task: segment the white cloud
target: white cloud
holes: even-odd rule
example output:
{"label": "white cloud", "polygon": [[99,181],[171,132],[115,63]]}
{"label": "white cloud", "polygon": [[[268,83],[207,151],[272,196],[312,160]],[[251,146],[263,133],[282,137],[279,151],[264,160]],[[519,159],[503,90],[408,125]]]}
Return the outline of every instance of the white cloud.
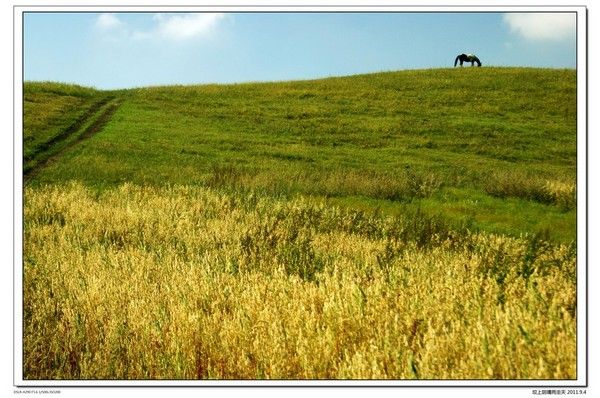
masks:
{"label": "white cloud", "polygon": [[225,18],[225,14],[219,13],[195,13],[191,14],[156,14],[153,19],[157,21],[158,25],[155,32],[160,37],[173,40],[184,40],[201,37],[205,37],[211,35],[216,29],[221,21]]}
{"label": "white cloud", "polygon": [[122,26],[122,22],[113,14],[100,14],[96,20],[96,26],[103,29],[110,29]]}
{"label": "white cloud", "polygon": [[516,33],[529,40],[539,41],[548,40],[554,41],[567,39],[575,34],[576,22],[576,17],[574,13],[509,13],[504,15],[504,22],[508,24],[512,32]]}
{"label": "white cloud", "polygon": [[114,14],[101,14],[96,18],[95,26],[106,34],[108,38],[116,39],[115,34],[122,39],[143,40],[150,40],[161,39],[173,41],[184,41],[192,39],[205,38],[209,37],[215,33],[223,20],[226,18],[226,14],[220,13],[188,13],[184,14],[155,14],[152,18],[154,24],[146,29],[139,29],[132,25],[120,19]]}

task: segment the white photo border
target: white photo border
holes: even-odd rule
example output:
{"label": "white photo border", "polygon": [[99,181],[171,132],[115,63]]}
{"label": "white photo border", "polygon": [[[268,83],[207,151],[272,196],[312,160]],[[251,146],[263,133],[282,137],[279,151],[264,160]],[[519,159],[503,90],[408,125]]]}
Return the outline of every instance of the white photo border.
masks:
{"label": "white photo border", "polygon": [[[588,149],[588,110],[587,11],[586,6],[466,6],[444,5],[404,6],[381,0],[379,5],[370,5],[348,2],[344,5],[285,5],[241,5],[233,3],[210,6],[168,5],[121,5],[115,4],[104,6],[89,5],[50,6],[33,4],[13,6],[13,109],[13,183],[14,232],[13,247],[13,298],[14,302],[13,355],[13,382],[16,387],[238,387],[325,387],[333,386],[352,387],[522,387],[532,388],[586,387],[588,383],[588,238],[588,205],[587,201],[588,165],[587,153]],[[574,12],[577,16],[577,199],[577,378],[573,380],[319,380],[27,380],[23,379],[22,303],[23,259],[23,169],[22,165],[23,81],[23,15],[28,12],[199,12],[256,13],[279,12],[293,13],[298,12],[462,12]]]}

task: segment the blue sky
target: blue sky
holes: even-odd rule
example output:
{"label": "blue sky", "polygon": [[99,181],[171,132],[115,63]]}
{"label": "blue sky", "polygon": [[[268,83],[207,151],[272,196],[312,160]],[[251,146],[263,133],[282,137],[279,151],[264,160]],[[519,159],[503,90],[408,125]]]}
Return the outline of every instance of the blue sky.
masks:
{"label": "blue sky", "polygon": [[48,80],[74,83],[105,89],[169,84],[220,83],[305,79],[393,70],[451,67],[457,54],[464,52],[477,54],[484,65],[574,68],[576,64],[575,14],[471,13],[306,13],[24,13],[24,80]]}

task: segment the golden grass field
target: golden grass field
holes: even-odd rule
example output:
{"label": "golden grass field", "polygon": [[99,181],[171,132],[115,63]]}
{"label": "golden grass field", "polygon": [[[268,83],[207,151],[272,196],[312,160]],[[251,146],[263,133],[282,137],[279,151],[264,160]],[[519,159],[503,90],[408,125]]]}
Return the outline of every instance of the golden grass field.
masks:
{"label": "golden grass field", "polygon": [[555,243],[533,236],[513,237],[445,228],[442,221],[422,214],[394,216],[341,209],[309,198],[280,198],[194,186],[146,187],[128,183],[99,192],[78,183],[25,187],[24,232],[23,370],[25,379],[518,379],[574,379],[576,375],[576,245]]}

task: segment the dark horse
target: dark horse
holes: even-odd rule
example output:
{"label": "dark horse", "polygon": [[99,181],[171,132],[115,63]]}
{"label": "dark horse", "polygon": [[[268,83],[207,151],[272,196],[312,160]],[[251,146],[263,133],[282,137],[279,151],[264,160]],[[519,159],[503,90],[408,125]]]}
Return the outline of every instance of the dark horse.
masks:
{"label": "dark horse", "polygon": [[471,62],[471,65],[474,66],[474,63],[477,63],[477,66],[480,67],[481,63],[477,56],[476,56],[472,54],[463,54],[465,53],[458,55],[455,60],[454,64],[455,68],[460,60],[460,64],[461,68],[463,66],[463,62]]}

